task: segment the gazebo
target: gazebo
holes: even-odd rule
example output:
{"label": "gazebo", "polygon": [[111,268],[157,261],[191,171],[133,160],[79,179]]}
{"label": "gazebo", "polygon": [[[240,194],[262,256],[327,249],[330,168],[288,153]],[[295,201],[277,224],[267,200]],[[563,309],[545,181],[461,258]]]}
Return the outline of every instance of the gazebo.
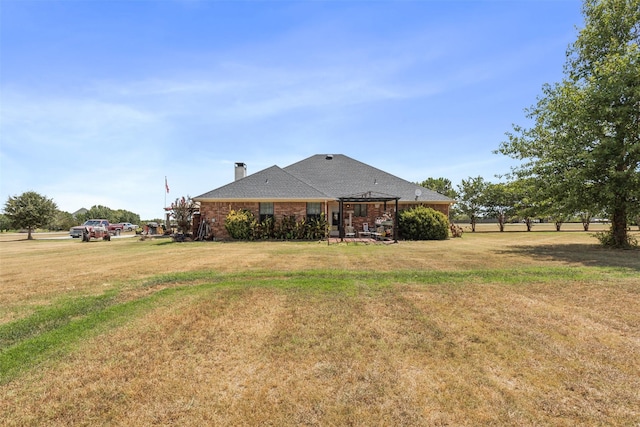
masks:
{"label": "gazebo", "polygon": [[364,193],[339,197],[338,199],[339,203],[339,217],[341,220],[338,226],[340,240],[344,240],[345,235],[343,215],[344,209],[344,203],[384,203],[384,209],[386,212],[387,204],[388,202],[395,201],[395,209],[393,217],[393,239],[396,244],[398,240],[398,202],[400,197],[387,194],[369,191]]}

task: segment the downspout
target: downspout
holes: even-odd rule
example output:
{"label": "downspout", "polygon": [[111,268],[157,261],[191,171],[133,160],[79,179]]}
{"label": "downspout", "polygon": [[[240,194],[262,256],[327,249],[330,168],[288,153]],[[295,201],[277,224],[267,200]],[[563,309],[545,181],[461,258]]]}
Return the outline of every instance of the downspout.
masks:
{"label": "downspout", "polygon": [[344,235],[343,214],[343,201],[341,198],[339,201],[339,217],[338,222],[339,220],[338,227],[340,240],[343,241]]}
{"label": "downspout", "polygon": [[399,222],[398,217],[399,213],[398,208],[398,198],[396,198],[395,201],[395,208],[393,233],[394,243],[398,243],[398,232]]}

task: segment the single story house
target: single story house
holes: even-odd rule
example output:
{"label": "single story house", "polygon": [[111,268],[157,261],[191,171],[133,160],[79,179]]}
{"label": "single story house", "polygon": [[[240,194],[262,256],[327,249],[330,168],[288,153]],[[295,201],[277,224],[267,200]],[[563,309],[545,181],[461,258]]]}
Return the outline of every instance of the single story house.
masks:
{"label": "single story house", "polygon": [[270,216],[276,219],[293,215],[298,219],[316,217],[324,213],[331,228],[331,235],[340,237],[364,232],[364,223],[373,229],[385,219],[385,224],[392,224],[393,238],[397,241],[397,217],[396,212],[420,205],[427,206],[448,215],[450,205],[456,201],[434,191],[405,180],[344,155],[315,155],[283,168],[275,165],[247,176],[245,163],[235,163],[235,181],[193,198],[200,205],[200,220],[208,220],[217,239],[230,238],[224,226],[225,218],[231,210],[247,209],[262,220]]}

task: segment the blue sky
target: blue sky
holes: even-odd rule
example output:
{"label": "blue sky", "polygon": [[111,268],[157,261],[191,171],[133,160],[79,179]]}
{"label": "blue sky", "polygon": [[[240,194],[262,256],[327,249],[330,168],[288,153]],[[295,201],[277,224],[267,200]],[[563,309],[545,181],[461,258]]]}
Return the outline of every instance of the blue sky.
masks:
{"label": "blue sky", "polygon": [[[184,195],[196,196],[233,181],[233,162],[246,162],[250,174],[276,164],[283,167],[314,154],[344,154],[410,181],[421,181],[429,177],[446,177],[456,185],[466,178],[479,175],[489,180],[508,171],[514,161],[493,153],[513,124],[528,125],[524,110],[535,103],[543,84],[562,81],[566,50],[582,26],[581,0],[265,1],[154,0],[143,1],[55,0],[0,0],[0,200],[32,190],[55,200],[59,208],[68,212],[97,205],[132,211],[147,219],[161,217],[163,205]],[[165,175],[171,193],[164,194]]]}

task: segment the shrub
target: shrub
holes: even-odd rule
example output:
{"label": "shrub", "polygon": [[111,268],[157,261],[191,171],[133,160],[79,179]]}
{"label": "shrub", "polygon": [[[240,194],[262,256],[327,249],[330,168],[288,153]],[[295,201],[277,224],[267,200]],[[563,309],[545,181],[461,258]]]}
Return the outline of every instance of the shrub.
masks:
{"label": "shrub", "polygon": [[[616,247],[616,242],[614,237],[613,230],[607,230],[609,231],[604,231],[593,234],[593,236],[597,238],[603,246]],[[622,248],[631,249],[636,249],[639,247],[638,240],[634,237],[628,234],[627,240],[622,246]]]}
{"label": "shrub", "polygon": [[448,238],[449,234],[449,222],[447,218],[444,214],[433,209],[422,206],[413,208],[400,212],[398,219],[399,221],[399,230],[403,238],[410,240],[444,240]]}
{"label": "shrub", "polygon": [[276,225],[274,233],[274,236],[276,239],[287,240],[297,239],[298,237],[296,231],[298,224],[295,215],[289,215],[281,218]]}
{"label": "shrub", "polygon": [[264,221],[260,222],[260,221],[254,219],[251,223],[251,234],[250,239],[255,240],[265,240],[273,238],[274,232],[275,222],[273,217],[267,217]]}
{"label": "shrub", "polygon": [[231,210],[225,219],[225,227],[231,238],[239,240],[265,240],[269,239],[288,240],[310,240],[321,239],[325,237],[327,226],[327,222],[323,214],[318,218],[296,220],[295,215],[285,216],[278,220],[270,217],[261,222],[257,220],[252,212],[247,210]]}
{"label": "shrub", "polygon": [[252,225],[255,221],[253,213],[247,210],[231,210],[225,219],[225,228],[231,237],[231,238],[241,240],[248,240],[254,238],[253,227]]}
{"label": "shrub", "polygon": [[311,218],[306,224],[306,238],[314,240],[317,239],[322,239],[327,236],[329,224],[323,212],[319,218]]}
{"label": "shrub", "polygon": [[451,236],[455,238],[461,238],[463,234],[463,228],[455,224],[451,223],[450,226]]}

